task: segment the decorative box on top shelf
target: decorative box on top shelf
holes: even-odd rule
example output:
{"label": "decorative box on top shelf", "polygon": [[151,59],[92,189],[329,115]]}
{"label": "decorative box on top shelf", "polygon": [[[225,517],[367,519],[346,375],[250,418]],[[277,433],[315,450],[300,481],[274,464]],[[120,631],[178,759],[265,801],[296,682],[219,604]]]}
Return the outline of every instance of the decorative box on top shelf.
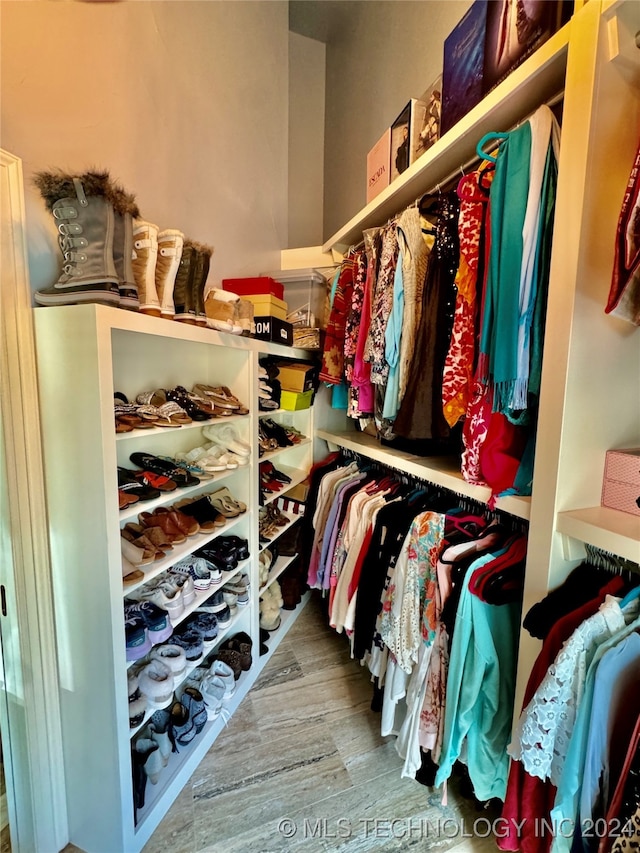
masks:
{"label": "decorative box on top shelf", "polygon": [[607,450],[606,455],[601,502],[603,506],[640,516],[640,448],[631,448],[618,450]]}
{"label": "decorative box on top shelf", "polygon": [[387,128],[380,138],[367,154],[367,175],[366,198],[367,204],[371,201],[385,188],[390,184],[390,176],[391,128]]}

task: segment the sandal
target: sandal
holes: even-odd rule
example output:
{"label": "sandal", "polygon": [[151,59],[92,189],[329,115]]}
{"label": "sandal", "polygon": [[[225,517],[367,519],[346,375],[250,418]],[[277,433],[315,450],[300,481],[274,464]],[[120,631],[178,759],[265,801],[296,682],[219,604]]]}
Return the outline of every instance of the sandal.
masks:
{"label": "sandal", "polygon": [[134,471],[118,466],[117,470],[118,482],[118,489],[128,494],[135,495],[138,499],[143,501],[155,499],[161,495],[159,490],[137,479]]}
{"label": "sandal", "polygon": [[140,416],[150,425],[168,428],[178,428],[186,423],[190,423],[192,420],[183,420],[181,413],[182,412],[164,408],[170,404],[163,404],[163,407],[154,406],[150,404],[140,405],[137,410]]}
{"label": "sandal", "polygon": [[212,415],[199,408],[190,398],[183,386],[178,386],[175,388],[167,391],[167,399],[172,402],[179,405],[190,418],[194,421],[201,421],[210,420]]}
{"label": "sandal", "polygon": [[196,485],[201,481],[191,474],[184,468],[171,461],[165,460],[151,454],[142,452],[137,452],[130,455],[130,461],[143,470],[147,470],[168,477],[181,487],[186,486]]}
{"label": "sandal", "polygon": [[150,471],[134,472],[135,479],[136,478],[144,484],[163,492],[174,491],[177,487],[176,482],[164,475],[160,475]]}
{"label": "sandal", "polygon": [[247,506],[244,502],[236,500],[231,494],[228,489],[225,487],[209,495],[208,498],[213,507],[222,515],[228,518],[234,518],[246,511]]}
{"label": "sandal", "polygon": [[138,515],[138,522],[145,527],[149,527],[158,526],[168,536],[173,545],[186,542],[187,537],[177,526],[171,517],[169,513],[162,513],[158,514],[154,513],[144,512]]}
{"label": "sandal", "polygon": [[244,408],[240,402],[230,394],[225,394],[221,387],[206,385],[201,383],[193,386],[193,392],[205,397],[213,403],[217,408],[235,413],[241,413],[237,410]]}
{"label": "sandal", "polygon": [[196,519],[186,514],[172,506],[173,507],[157,507],[154,514],[161,515],[168,515],[181,532],[188,536],[193,536],[200,532],[200,526]]}

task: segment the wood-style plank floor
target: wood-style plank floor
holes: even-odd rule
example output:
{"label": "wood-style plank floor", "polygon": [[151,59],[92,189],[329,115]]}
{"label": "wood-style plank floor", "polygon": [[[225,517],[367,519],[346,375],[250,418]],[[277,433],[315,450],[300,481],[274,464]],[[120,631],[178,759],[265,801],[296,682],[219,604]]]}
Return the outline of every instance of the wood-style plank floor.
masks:
{"label": "wood-style plank floor", "polygon": [[429,850],[457,853],[485,853],[496,850],[494,837],[484,837],[496,813],[479,810],[474,802],[460,796],[455,778],[449,786],[447,806],[442,806],[442,793],[400,776],[402,761],[395,750],[395,739],[380,737],[380,715],[371,710],[372,688],[368,671],[349,658],[347,640],[328,628],[321,601],[315,593],[259,678],[146,845],[143,853],[304,853]]}

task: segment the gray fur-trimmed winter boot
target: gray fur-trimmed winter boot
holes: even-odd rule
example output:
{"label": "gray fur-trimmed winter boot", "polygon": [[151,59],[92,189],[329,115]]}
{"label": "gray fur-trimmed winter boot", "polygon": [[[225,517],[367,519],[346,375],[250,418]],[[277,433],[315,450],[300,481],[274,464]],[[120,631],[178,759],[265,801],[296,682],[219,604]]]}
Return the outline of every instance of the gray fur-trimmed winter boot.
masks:
{"label": "gray fur-trimmed winter boot", "polygon": [[90,171],[75,175],[59,171],[36,173],[34,180],[56,222],[59,234],[58,240],[64,262],[59,278],[53,285],[35,293],[35,303],[46,306],[85,303],[101,303],[120,306],[119,281],[114,262],[114,206],[118,201],[120,190],[110,179],[108,173]]}
{"label": "gray fur-trimmed winter boot", "polygon": [[116,203],[114,203],[114,235],[113,254],[115,267],[119,282],[120,307],[125,309],[139,311],[138,289],[135,280],[132,263],[133,243],[133,219],[138,218],[140,214],[134,196],[118,188]]}
{"label": "gray fur-trimmed winter boot", "polygon": [[183,246],[182,253],[174,287],[173,297],[175,313],[174,320],[194,322],[193,317],[195,313],[190,317],[189,313],[192,306],[193,280],[195,271],[197,251],[193,240],[185,238]]}
{"label": "gray fur-trimmed winter boot", "polygon": [[172,319],[175,313],[174,301],[173,296],[176,276],[180,265],[184,240],[184,236],[181,231],[174,229],[166,229],[158,233],[158,252],[155,271],[155,278],[157,295],[160,302],[162,317]]}
{"label": "gray fur-trimmed winter boot", "polygon": [[140,306],[140,312],[154,316],[161,317],[161,308],[156,289],[155,276],[158,247],[158,226],[146,221],[137,219],[133,223],[133,245],[132,262],[133,272],[138,291]]}

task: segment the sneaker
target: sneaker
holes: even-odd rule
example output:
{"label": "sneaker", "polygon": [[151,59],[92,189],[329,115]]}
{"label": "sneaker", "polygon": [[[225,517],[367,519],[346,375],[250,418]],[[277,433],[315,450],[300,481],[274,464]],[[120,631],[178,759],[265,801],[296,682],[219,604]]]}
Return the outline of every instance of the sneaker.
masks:
{"label": "sneaker", "polygon": [[215,720],[220,714],[223,708],[223,703],[225,696],[225,683],[218,677],[212,674],[208,674],[202,679],[200,690],[206,706],[207,718],[211,721]]}
{"label": "sneaker", "polygon": [[204,591],[208,589],[211,585],[211,573],[207,561],[201,557],[188,556],[171,567],[168,571],[173,574],[190,577],[193,583],[194,590]]}
{"label": "sneaker", "polygon": [[144,619],[138,615],[133,613],[125,614],[126,661],[135,661],[145,656],[152,649],[152,644],[149,638]]}
{"label": "sneaker", "polygon": [[173,629],[167,611],[161,608],[151,601],[135,601],[131,599],[124,599],[126,615],[131,614],[138,615],[144,620],[148,636],[152,646],[163,642],[171,636]]}
{"label": "sneaker", "polygon": [[167,766],[171,752],[171,744],[169,736],[169,727],[171,716],[169,709],[163,709],[154,711],[151,717],[147,728],[149,738],[158,744],[160,756],[163,766]]}
{"label": "sneaker", "polygon": [[225,604],[222,590],[217,590],[198,606],[197,610],[201,612],[212,613],[217,615],[220,612],[225,608]]}
{"label": "sneaker", "polygon": [[229,699],[235,692],[235,683],[234,670],[226,663],[219,659],[215,659],[212,663],[209,670],[210,674],[220,679],[225,686],[224,699]]}
{"label": "sneaker", "polygon": [[186,669],[187,662],[184,648],[173,643],[159,645],[153,649],[149,656],[151,660],[159,660],[165,665],[169,667],[172,673],[175,682],[180,680]]}
{"label": "sneaker", "polygon": [[190,663],[199,663],[202,659],[204,655],[204,644],[201,636],[197,631],[187,628],[185,630],[174,635],[172,639],[173,643],[184,649],[187,661]]}
{"label": "sneaker", "polygon": [[195,588],[193,579],[190,574],[174,572],[169,569],[166,573],[161,576],[161,582],[163,586],[168,585],[172,588],[179,587],[184,607],[189,606],[195,599]]}
{"label": "sneaker", "polygon": [[193,740],[197,733],[196,728],[187,708],[180,701],[176,701],[172,706],[170,711],[169,732],[169,736],[173,752],[178,752],[178,746],[187,746]]}
{"label": "sneaker", "polygon": [[252,662],[252,656],[251,652],[253,643],[249,635],[245,632],[240,632],[227,640],[222,644],[221,649],[227,649],[238,652],[240,656],[240,663],[243,671],[247,671],[251,668]]}
{"label": "sneaker", "polygon": [[149,601],[156,605],[167,612],[172,623],[174,626],[184,611],[184,605],[182,593],[182,588],[177,584],[170,584],[163,581],[158,581],[155,586],[142,587],[135,593],[140,601]]}
{"label": "sneaker", "polygon": [[183,690],[181,697],[181,702],[187,710],[195,728],[195,733],[199,735],[207,721],[207,712],[203,696],[199,689],[189,686]]}
{"label": "sneaker", "polygon": [[246,586],[235,582],[226,583],[222,588],[226,603],[231,607],[231,603],[227,600],[227,596],[232,597],[234,604],[241,607],[247,606],[249,602],[249,594]]}
{"label": "sneaker", "polygon": [[174,688],[174,678],[170,668],[160,660],[154,659],[140,671],[139,676],[140,690],[145,696],[150,707],[157,708],[163,708],[172,700]]}
{"label": "sneaker", "polygon": [[139,762],[143,765],[146,776],[152,784],[157,784],[163,765],[159,750],[159,746],[154,740],[144,737],[140,737],[136,739],[133,749],[137,756]]}

